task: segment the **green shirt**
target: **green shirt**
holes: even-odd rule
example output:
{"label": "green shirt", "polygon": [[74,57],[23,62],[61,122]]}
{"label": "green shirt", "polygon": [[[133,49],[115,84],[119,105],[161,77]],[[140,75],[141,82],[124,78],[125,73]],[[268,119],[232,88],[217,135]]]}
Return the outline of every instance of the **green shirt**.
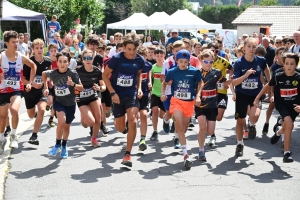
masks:
{"label": "green shirt", "polygon": [[161,86],[162,84],[160,80],[161,78],[161,74],[163,67],[161,66],[157,66],[157,64],[154,64],[152,67],[152,78],[153,82],[152,93],[153,94],[159,97],[161,96]]}

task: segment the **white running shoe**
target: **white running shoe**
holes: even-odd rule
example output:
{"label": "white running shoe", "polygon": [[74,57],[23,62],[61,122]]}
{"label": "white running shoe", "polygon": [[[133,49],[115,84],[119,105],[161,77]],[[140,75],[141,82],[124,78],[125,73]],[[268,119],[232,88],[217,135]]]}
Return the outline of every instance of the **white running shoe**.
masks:
{"label": "white running shoe", "polygon": [[18,143],[17,136],[15,135],[10,135],[10,148],[18,148]]}

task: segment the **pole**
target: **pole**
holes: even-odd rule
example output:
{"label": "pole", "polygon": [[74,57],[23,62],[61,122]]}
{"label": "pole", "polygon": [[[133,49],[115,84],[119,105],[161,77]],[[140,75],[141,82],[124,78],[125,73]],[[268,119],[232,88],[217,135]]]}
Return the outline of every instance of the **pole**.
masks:
{"label": "pole", "polygon": [[3,12],[3,0],[0,0],[0,39],[2,36],[1,32],[2,32],[1,24]]}

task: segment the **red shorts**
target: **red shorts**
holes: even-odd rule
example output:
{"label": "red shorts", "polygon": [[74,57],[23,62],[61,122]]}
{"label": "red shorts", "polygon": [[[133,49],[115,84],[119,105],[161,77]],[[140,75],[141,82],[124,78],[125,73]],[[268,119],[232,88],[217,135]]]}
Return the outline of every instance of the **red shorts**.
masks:
{"label": "red shorts", "polygon": [[172,97],[171,99],[170,106],[170,110],[169,110],[171,114],[174,114],[174,111],[181,111],[185,117],[192,117],[194,113],[194,100],[188,101],[179,100],[179,99]]}

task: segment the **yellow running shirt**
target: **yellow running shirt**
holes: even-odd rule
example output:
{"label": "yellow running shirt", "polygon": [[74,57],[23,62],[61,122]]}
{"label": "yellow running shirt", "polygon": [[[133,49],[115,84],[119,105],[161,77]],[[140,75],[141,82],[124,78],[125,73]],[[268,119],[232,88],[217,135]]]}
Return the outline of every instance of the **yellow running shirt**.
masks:
{"label": "yellow running shirt", "polygon": [[[223,78],[221,79],[224,80],[226,80],[226,71],[227,69],[230,70],[232,69],[232,66],[227,59],[223,58],[224,57],[217,56],[217,58],[214,62],[212,67],[215,69],[217,69],[221,71],[222,73]],[[223,87],[223,84],[219,82],[218,84],[218,88],[217,92],[223,94],[227,94],[227,89]],[[225,81],[221,81],[223,82]]]}

